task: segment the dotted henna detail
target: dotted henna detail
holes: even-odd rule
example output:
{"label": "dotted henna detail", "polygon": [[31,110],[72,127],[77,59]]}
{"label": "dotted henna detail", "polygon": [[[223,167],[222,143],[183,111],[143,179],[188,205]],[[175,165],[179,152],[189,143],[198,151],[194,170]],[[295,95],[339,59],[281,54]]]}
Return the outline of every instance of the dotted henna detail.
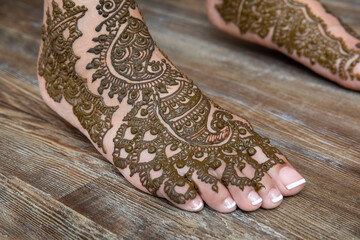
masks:
{"label": "dotted henna detail", "polygon": [[[270,168],[279,163],[285,163],[279,157],[280,151],[270,145],[270,141],[254,132],[249,123],[235,119],[233,115],[222,109],[203,95],[194,83],[175,68],[166,57],[158,61],[154,60],[154,54],[156,47],[143,20],[132,16],[131,11],[137,10],[136,2],[129,0],[101,0],[97,7],[99,14],[105,18],[95,30],[101,34],[92,40],[98,44],[88,51],[96,56],[87,66],[88,70],[93,71],[93,81],[100,81],[99,94],[107,94],[111,98],[117,98],[119,102],[125,101],[133,108],[125,117],[114,139],[113,159],[116,166],[123,169],[129,167],[132,176],[138,174],[142,184],[151,194],[156,194],[160,187],[164,184],[164,190],[171,200],[177,203],[185,203],[186,199],[194,199],[199,190],[194,181],[194,176],[211,186],[217,193],[219,181],[226,186],[233,185],[242,189],[246,186],[253,186],[257,189],[262,188],[261,179]],[[241,177],[237,174],[245,168],[247,163],[255,169],[253,178]],[[269,160],[261,164],[255,161],[253,157],[257,151],[262,151]],[[225,169],[219,180],[208,172],[211,169],[215,170],[225,163]],[[177,187],[189,186],[185,193],[179,193]],[[141,157],[144,153],[151,157],[146,161],[141,161]],[[157,173],[158,177],[153,178],[151,173]]]}
{"label": "dotted henna detail", "polygon": [[112,127],[111,122],[112,115],[118,107],[110,107],[106,106],[101,96],[97,96],[90,92],[87,86],[87,80],[79,76],[75,70],[75,64],[79,58],[74,53],[72,48],[73,42],[82,35],[77,26],[78,20],[84,16],[87,10],[84,6],[77,6],[70,0],[63,0],[63,11],[55,1],[52,2],[52,14],[47,10],[47,15],[46,26],[43,26],[42,31],[43,49],[39,60],[38,71],[40,76],[44,77],[48,94],[54,101],[59,102],[64,98],[73,108],[73,113],[78,119],[82,127],[87,130],[92,141],[105,151],[103,145],[103,139],[108,130]]}
{"label": "dotted henna detail", "polygon": [[[224,0],[223,3],[216,6],[218,11],[223,19],[227,22],[231,22],[237,25],[242,35],[248,32],[256,34],[261,38],[265,38],[271,34],[272,41],[279,47],[285,48],[289,54],[296,53],[298,57],[307,57],[312,65],[318,64],[327,69],[333,74],[338,76],[342,79],[360,80],[360,75],[354,74],[354,69],[356,65],[360,63],[360,51],[353,50],[347,47],[343,39],[336,37],[328,31],[328,27],[324,21],[313,13],[308,5],[297,2],[293,0]],[[355,37],[358,36],[354,30],[340,21],[347,32]]]}

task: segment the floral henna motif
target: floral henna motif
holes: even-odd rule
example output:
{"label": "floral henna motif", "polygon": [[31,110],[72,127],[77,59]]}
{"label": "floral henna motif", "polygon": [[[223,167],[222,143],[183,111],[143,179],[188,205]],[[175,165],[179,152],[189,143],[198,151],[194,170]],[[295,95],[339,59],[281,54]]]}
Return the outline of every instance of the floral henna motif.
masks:
{"label": "floral henna motif", "polygon": [[70,0],[64,0],[63,3],[64,12],[54,0],[52,3],[52,17],[49,11],[47,13],[47,27],[43,26],[42,30],[43,50],[40,57],[38,70],[40,75],[46,80],[46,88],[49,95],[54,101],[59,102],[64,98],[73,108],[73,112],[77,117],[83,128],[87,130],[92,141],[104,150],[103,143],[103,139],[107,131],[112,127],[111,122],[112,115],[118,107],[109,107],[105,105],[102,97],[92,94],[88,89],[86,80],[78,75],[75,70],[75,62],[79,59],[74,53],[72,49],[73,42],[81,36],[81,32],[77,29],[77,21],[84,15],[87,10],[86,8],[77,6]]}
{"label": "floral henna motif", "polygon": [[[264,38],[271,34],[272,40],[278,47],[284,47],[291,55],[294,51],[299,57],[303,56],[309,59],[312,66],[316,63],[329,70],[332,74],[337,75],[342,79],[355,79],[360,80],[360,75],[354,74],[354,68],[360,61],[360,51],[349,49],[343,39],[336,37],[329,32],[327,26],[323,20],[313,14],[309,6],[292,0],[224,0],[222,4],[217,5],[217,9],[224,20],[236,24],[242,34],[249,32],[256,34],[262,38]],[[346,31],[355,37],[358,36],[348,25],[343,25]]]}
{"label": "floral henna motif", "polygon": [[[97,45],[88,52],[98,55],[87,66],[88,70],[94,69],[93,81],[100,81],[99,94],[104,94],[105,89],[111,99],[115,97],[121,102],[126,99],[128,104],[134,106],[124,119],[124,123],[120,127],[114,140],[113,160],[116,166],[123,169],[129,167],[132,175],[139,174],[141,183],[150,193],[155,194],[163,183],[165,192],[175,203],[182,203],[197,196],[198,188],[193,180],[194,174],[203,182],[211,185],[214,191],[218,191],[218,179],[209,174],[209,169],[216,169],[225,163],[225,170],[220,180],[226,186],[233,185],[242,189],[246,186],[253,186],[257,189],[262,188],[261,179],[273,165],[284,162],[276,156],[281,153],[269,144],[269,140],[261,137],[253,131],[250,124],[235,120],[233,115],[222,109],[203,95],[196,85],[189,79],[173,67],[167,58],[156,61],[152,58],[156,47],[143,20],[131,16],[130,12],[138,8],[132,0],[117,1],[113,0],[101,1],[97,8],[99,12],[105,19],[95,30],[103,33],[94,39]],[[240,177],[236,171],[243,171],[246,164],[251,165],[255,170],[254,178]],[[260,164],[251,157],[256,154],[256,149],[261,149],[268,158],[267,162]],[[186,185],[190,186],[185,193],[179,193],[176,188]],[[145,153],[152,157],[147,161],[141,161],[141,156]],[[158,172],[160,176],[152,179],[152,172]],[[107,34],[103,31],[105,25]],[[180,170],[186,174],[179,174]]]}

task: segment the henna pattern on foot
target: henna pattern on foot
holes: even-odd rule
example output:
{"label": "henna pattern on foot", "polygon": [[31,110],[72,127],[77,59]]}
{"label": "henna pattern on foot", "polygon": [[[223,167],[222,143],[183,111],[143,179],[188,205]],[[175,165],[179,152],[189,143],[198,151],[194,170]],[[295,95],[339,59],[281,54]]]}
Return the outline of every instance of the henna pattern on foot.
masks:
{"label": "henna pattern on foot", "polygon": [[[309,59],[309,62],[313,65],[317,63],[342,79],[360,80],[360,75],[354,73],[355,66],[360,63],[360,51],[350,49],[345,43],[343,39],[336,37],[328,31],[328,27],[324,21],[313,13],[308,5],[291,0],[224,0],[223,3],[216,6],[218,11],[223,19],[227,22],[232,22],[238,27],[241,34],[249,32],[253,33],[264,39],[270,35],[273,42],[279,47],[285,48],[289,54],[296,53],[298,57],[304,56]],[[340,23],[348,33],[360,40],[359,36],[352,28],[345,24],[340,19]],[[356,46],[360,46],[360,43]]]}
{"label": "henna pattern on foot", "polygon": [[[47,28],[43,28],[44,49],[41,55],[39,67],[40,75],[45,78],[47,92],[57,103],[63,98],[73,106],[75,114],[94,142],[101,146],[103,137],[110,128],[112,115],[118,108],[105,105],[102,95],[106,93],[111,98],[118,98],[119,104],[124,101],[133,108],[125,117],[113,140],[114,144],[113,160],[116,166],[122,169],[129,167],[132,176],[138,174],[142,184],[151,194],[156,194],[162,183],[166,194],[175,203],[184,203],[189,199],[194,199],[199,191],[193,179],[194,174],[203,182],[211,185],[213,191],[218,192],[218,181],[226,186],[232,185],[242,189],[246,186],[253,186],[257,189],[262,188],[261,179],[273,165],[284,163],[279,157],[280,151],[270,145],[269,139],[260,137],[247,122],[222,109],[206,97],[191,80],[176,69],[166,57],[158,61],[153,58],[157,48],[143,20],[132,16],[130,12],[138,9],[134,0],[100,0],[97,9],[104,20],[95,30],[100,34],[92,40],[98,45],[88,50],[95,56],[86,68],[94,72],[92,81],[100,81],[99,96],[93,95],[87,88],[86,79],[81,78],[75,71],[75,64],[79,57],[75,56],[72,48],[74,41],[80,37],[81,33],[77,28],[77,21],[87,12],[85,7],[77,6],[70,0],[63,0],[64,12],[53,1],[53,12],[47,14]],[[254,170],[253,178],[240,177],[237,172],[243,170],[248,163]],[[209,170],[219,168],[224,163],[225,169],[219,180],[210,174]],[[262,151],[268,160],[260,164],[253,158],[257,151]],[[185,193],[181,193],[176,189],[185,185],[190,186]],[[146,161],[141,161],[142,152],[148,154],[152,157]],[[159,172],[159,177],[151,178],[151,172]],[[181,168],[185,174],[179,174]],[[66,36],[65,31],[70,31]]]}
{"label": "henna pattern on foot", "polygon": [[[77,28],[77,21],[84,16],[87,9],[82,6],[76,6],[72,1],[64,0],[63,6],[64,12],[54,0],[52,3],[52,14],[47,10],[47,27],[43,26],[42,31],[42,38],[44,46],[39,61],[39,75],[46,79],[46,88],[49,95],[55,102],[59,102],[64,98],[68,103],[72,105],[74,114],[78,119],[82,127],[87,130],[92,141],[105,151],[103,144],[103,139],[108,130],[112,127],[111,122],[112,115],[116,111],[118,107],[109,107],[105,105],[102,97],[92,94],[88,89],[86,80],[78,75],[75,70],[75,64],[78,59],[74,54],[72,47],[74,41],[80,37],[81,33]],[[65,32],[69,35],[66,37]]]}

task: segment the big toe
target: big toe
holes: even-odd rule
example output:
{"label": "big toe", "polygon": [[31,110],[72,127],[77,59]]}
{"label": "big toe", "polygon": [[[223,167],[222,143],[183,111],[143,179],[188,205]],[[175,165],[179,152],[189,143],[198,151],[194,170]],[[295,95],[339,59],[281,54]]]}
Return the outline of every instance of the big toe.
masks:
{"label": "big toe", "polygon": [[[267,171],[267,175],[269,175],[271,179],[271,182],[275,182],[274,183],[283,196],[290,196],[298,193],[304,188],[306,181],[302,175],[297,171],[293,168],[284,155],[277,153],[276,156],[284,163],[275,165]],[[270,159],[266,156],[261,148],[256,147],[257,153],[253,157],[257,162],[261,164],[266,162]]]}
{"label": "big toe", "polygon": [[284,166],[277,172],[273,171],[276,173],[271,174],[272,178],[276,183],[278,187],[281,191],[284,196],[288,196],[296,194],[299,192],[304,188],[306,181],[295,169],[290,166]]}
{"label": "big toe", "polygon": [[276,184],[278,188],[284,196],[289,196],[294,195],[300,192],[305,186],[306,181],[304,177],[296,170],[292,167],[285,157],[281,155],[277,156],[284,161],[284,164],[278,164],[268,171],[268,174]]}

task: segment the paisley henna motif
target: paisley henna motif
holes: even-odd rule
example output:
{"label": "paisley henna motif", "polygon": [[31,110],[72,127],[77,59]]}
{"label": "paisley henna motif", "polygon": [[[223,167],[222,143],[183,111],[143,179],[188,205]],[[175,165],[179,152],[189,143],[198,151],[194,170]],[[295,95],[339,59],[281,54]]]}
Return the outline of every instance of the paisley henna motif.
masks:
{"label": "paisley henna motif", "polygon": [[[297,2],[293,0],[224,0],[222,4],[217,5],[217,9],[224,20],[236,24],[242,34],[249,32],[256,34],[261,38],[265,38],[271,34],[271,39],[278,47],[285,48],[289,54],[296,53],[298,57],[304,56],[309,59],[311,65],[318,64],[327,69],[333,74],[338,76],[342,79],[360,80],[360,75],[354,74],[354,67],[360,63],[360,51],[350,49],[345,43],[343,39],[336,37],[329,32],[326,24],[322,19],[314,15],[308,5]],[[347,25],[343,24],[345,30],[355,37],[359,36]]]}
{"label": "paisley henna motif", "polygon": [[[107,131],[112,127],[111,122],[112,115],[118,107],[109,107],[105,105],[102,97],[92,94],[88,89],[86,80],[78,75],[75,70],[75,64],[78,59],[74,54],[72,48],[73,42],[82,35],[77,26],[77,21],[84,16],[87,9],[82,6],[75,6],[74,2],[68,0],[64,0],[63,3],[64,12],[54,0],[52,4],[52,16],[48,10],[47,15],[47,27],[43,26],[42,31],[42,38],[44,45],[39,61],[38,72],[46,81],[46,88],[49,95],[54,101],[59,102],[64,98],[67,102],[73,106],[73,112],[78,119],[82,127],[87,130],[92,141],[96,143],[98,147],[103,148],[103,139]],[[68,34],[64,34],[67,30]]]}
{"label": "paisley henna motif", "polygon": [[[138,173],[142,185],[151,193],[155,195],[162,185],[167,196],[177,203],[184,203],[189,199],[195,198],[199,190],[194,182],[195,177],[208,184],[217,192],[219,181],[226,186],[233,185],[242,189],[246,186],[253,186],[257,189],[262,188],[261,179],[272,166],[284,162],[278,156],[280,152],[270,145],[270,141],[254,132],[250,124],[222,109],[206,97],[193,82],[175,68],[167,58],[156,60],[153,52],[158,51],[143,20],[132,16],[131,12],[137,10],[137,6],[133,0],[100,0],[97,9],[104,20],[95,30],[100,34],[92,40],[97,44],[88,51],[94,54],[94,59],[85,67],[93,73],[93,81],[100,81],[99,96],[92,95],[87,88],[86,81],[75,72],[75,64],[78,59],[72,49],[73,42],[82,35],[77,28],[77,21],[86,13],[86,8],[76,6],[69,0],[64,0],[64,11],[54,8],[52,15],[48,14],[47,23],[43,36],[44,47],[38,72],[45,78],[49,95],[58,102],[63,98],[73,105],[75,114],[93,139],[98,140],[97,135],[92,135],[94,127],[101,135],[100,141],[111,126],[110,122],[112,114],[117,108],[105,106],[102,95],[106,93],[111,98],[116,98],[119,102],[129,104],[132,109],[125,117],[113,140],[114,144],[113,160],[116,166],[123,169],[129,167],[132,176]],[[240,177],[238,172],[243,170],[247,163],[255,169],[253,177]],[[224,163],[225,169],[219,180],[208,172],[210,169],[217,170]],[[257,151],[262,151],[269,160],[260,164],[253,157]],[[186,193],[180,193],[177,188],[188,185]],[[140,158],[144,153],[151,157],[145,159]],[[70,33],[66,39],[64,31],[68,29]],[[156,178],[151,177],[154,172],[158,173]],[[85,105],[81,109],[78,105]]]}

